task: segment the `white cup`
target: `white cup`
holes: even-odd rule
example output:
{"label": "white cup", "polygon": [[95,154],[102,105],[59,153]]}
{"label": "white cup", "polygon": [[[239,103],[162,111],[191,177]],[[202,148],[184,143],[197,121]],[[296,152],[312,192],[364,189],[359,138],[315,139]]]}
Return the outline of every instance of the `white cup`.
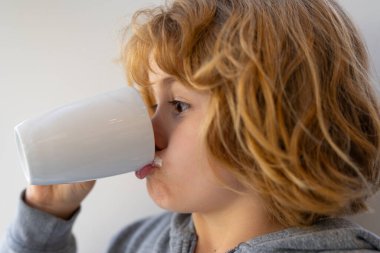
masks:
{"label": "white cup", "polygon": [[76,102],[59,107],[41,116],[29,119],[17,125],[15,129],[19,157],[27,180],[30,184],[42,185],[85,181],[120,174],[137,170],[154,160],[154,136],[151,122],[147,111],[139,94],[134,88],[125,87],[117,90],[101,94]]}

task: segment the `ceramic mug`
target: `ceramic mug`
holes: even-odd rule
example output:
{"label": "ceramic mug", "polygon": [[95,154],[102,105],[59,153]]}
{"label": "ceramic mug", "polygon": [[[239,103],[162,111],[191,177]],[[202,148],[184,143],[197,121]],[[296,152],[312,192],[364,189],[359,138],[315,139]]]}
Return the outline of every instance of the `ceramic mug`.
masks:
{"label": "ceramic mug", "polygon": [[138,170],[145,165],[151,163],[154,158],[154,136],[151,121],[146,108],[139,94],[134,88],[126,87],[101,94],[56,108],[45,114],[24,121],[15,127],[17,147],[22,167],[27,180],[30,184],[43,185],[84,181],[101,178]]}

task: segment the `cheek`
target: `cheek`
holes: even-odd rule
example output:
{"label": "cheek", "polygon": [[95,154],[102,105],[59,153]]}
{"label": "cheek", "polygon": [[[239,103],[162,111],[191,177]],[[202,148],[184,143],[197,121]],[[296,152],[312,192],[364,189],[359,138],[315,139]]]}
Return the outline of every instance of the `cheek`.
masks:
{"label": "cheek", "polygon": [[203,159],[204,153],[200,144],[198,133],[196,126],[191,129],[185,129],[187,130],[180,129],[176,129],[180,131],[173,132],[168,145],[167,152],[169,162],[172,166],[176,168],[181,168],[179,167],[185,168],[197,166],[201,158]]}

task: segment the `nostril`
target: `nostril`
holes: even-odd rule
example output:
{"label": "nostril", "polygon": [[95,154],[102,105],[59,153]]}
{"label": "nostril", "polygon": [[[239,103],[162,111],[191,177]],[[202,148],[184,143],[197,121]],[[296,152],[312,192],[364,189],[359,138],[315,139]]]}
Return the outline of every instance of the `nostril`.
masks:
{"label": "nostril", "polygon": [[155,146],[155,151],[158,151],[163,150],[161,148],[156,145]]}

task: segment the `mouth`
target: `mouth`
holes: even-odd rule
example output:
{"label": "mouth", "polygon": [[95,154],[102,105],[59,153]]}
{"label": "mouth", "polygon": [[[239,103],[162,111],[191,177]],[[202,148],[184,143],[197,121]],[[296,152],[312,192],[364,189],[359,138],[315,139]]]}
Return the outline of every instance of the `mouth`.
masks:
{"label": "mouth", "polygon": [[152,163],[146,165],[142,168],[136,171],[135,174],[137,178],[142,179],[143,179],[154,171],[155,169],[160,168],[161,168],[162,164],[162,160],[160,157],[156,156],[152,162]]}

